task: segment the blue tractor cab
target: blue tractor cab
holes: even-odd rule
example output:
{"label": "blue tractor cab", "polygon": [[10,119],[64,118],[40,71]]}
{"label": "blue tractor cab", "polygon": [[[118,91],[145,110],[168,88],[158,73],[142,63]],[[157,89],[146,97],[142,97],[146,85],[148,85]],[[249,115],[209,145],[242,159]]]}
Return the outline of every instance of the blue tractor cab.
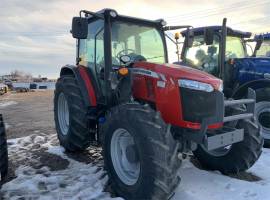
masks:
{"label": "blue tractor cab", "polygon": [[[222,79],[224,84],[224,93],[226,98],[241,99],[246,97],[248,93],[248,88],[253,88],[256,92],[256,120],[261,127],[261,131],[265,139],[265,145],[270,146],[270,57],[251,57],[247,55],[246,42],[253,35],[249,32],[246,32],[235,30],[226,26],[226,19],[223,19],[223,26],[213,26],[194,28],[190,28],[181,32],[181,33],[185,40],[183,46],[181,54],[181,61],[176,64],[189,66],[209,73]],[[269,44],[270,42],[270,34],[267,35]]]}

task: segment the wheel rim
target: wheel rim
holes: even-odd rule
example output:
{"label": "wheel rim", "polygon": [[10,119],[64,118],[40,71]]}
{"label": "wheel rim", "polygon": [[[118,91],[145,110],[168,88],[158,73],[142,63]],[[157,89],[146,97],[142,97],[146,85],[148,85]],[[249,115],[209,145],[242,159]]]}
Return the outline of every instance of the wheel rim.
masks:
{"label": "wheel rim", "polygon": [[121,181],[127,185],[134,185],[137,181],[139,177],[140,173],[140,164],[138,156],[136,149],[134,140],[130,133],[127,130],[120,128],[116,130],[115,130],[112,137],[110,146],[112,163],[113,163],[114,169]]}
{"label": "wheel rim", "polygon": [[219,157],[224,156],[230,152],[232,145],[228,145],[228,146],[223,147],[213,150],[208,151],[203,145],[202,148],[209,154],[215,157]]}
{"label": "wheel rim", "polygon": [[266,106],[262,108],[256,113],[256,118],[258,123],[261,127],[261,131],[264,138],[266,139],[270,139],[270,108],[267,106]]}
{"label": "wheel rim", "polygon": [[61,93],[58,98],[58,121],[61,131],[61,132],[63,135],[67,135],[69,127],[69,113],[68,104],[64,94],[62,93]]}

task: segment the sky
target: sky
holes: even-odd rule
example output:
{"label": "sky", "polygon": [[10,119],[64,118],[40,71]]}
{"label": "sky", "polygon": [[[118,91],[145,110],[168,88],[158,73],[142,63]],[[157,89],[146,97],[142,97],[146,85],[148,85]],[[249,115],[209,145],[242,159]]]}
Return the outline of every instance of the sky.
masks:
{"label": "sky", "polygon": [[[120,0],[100,1],[88,0],[0,0],[0,75],[7,74],[11,71],[17,69],[37,76],[39,75],[51,78],[57,78],[59,75],[60,68],[66,64],[75,64],[75,42],[70,33],[72,16],[77,16],[81,9],[96,11],[106,8],[114,8],[119,14],[128,15],[149,19],[165,19],[169,25],[184,25],[188,24],[193,26],[216,25],[220,25],[224,17],[228,17],[228,26],[237,29],[258,33],[270,31],[270,0],[226,0],[166,0],[140,0],[132,1]],[[170,50],[171,53],[175,50]]]}

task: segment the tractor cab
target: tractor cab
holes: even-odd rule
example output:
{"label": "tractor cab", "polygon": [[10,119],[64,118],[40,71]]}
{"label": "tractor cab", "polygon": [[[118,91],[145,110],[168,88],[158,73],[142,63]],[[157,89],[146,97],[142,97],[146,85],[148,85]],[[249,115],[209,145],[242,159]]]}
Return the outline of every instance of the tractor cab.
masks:
{"label": "tractor cab", "polygon": [[108,80],[116,80],[113,73],[127,64],[141,61],[145,61],[155,63],[164,63],[168,62],[165,40],[164,34],[161,28],[165,25],[163,20],[158,20],[154,21],[141,19],[120,15],[118,15],[116,11],[109,9],[105,9],[98,12],[81,11],[80,15],[85,14],[84,17],[73,17],[72,33],[74,38],[77,38],[77,65],[87,67],[88,72],[94,80],[96,93],[98,94],[97,101],[102,104],[108,104],[116,96],[110,91],[118,84],[113,81],[110,81],[110,86]]}
{"label": "tractor cab", "polygon": [[[221,77],[221,71],[220,67],[222,46],[225,46],[225,52],[224,59],[226,64],[230,59],[243,58],[247,57],[246,45],[244,39],[250,37],[252,33],[235,30],[227,27],[227,33],[224,39],[222,37],[222,26],[210,26],[208,27],[201,27],[192,29],[193,35],[193,44],[190,46],[183,46],[182,57],[183,63],[187,65],[207,72],[214,75],[214,76]],[[185,38],[188,31],[183,31],[182,34]]]}
{"label": "tractor cab", "polygon": [[[226,26],[226,19],[224,19],[222,26],[218,26],[200,27],[182,31],[182,34],[185,40],[189,39],[188,35],[192,35],[193,40],[192,45],[186,45],[185,41],[181,55],[182,62],[180,64],[186,65],[209,73],[223,80],[224,84],[224,92],[226,97],[241,98],[246,94],[248,85],[255,89],[262,87],[265,83],[269,85],[268,80],[270,69],[270,59],[265,58],[253,58],[248,55],[247,50],[247,42],[250,41],[251,33],[232,29]],[[265,51],[260,46],[261,42],[258,42],[255,49]],[[244,85],[242,91],[238,90],[241,85]]]}

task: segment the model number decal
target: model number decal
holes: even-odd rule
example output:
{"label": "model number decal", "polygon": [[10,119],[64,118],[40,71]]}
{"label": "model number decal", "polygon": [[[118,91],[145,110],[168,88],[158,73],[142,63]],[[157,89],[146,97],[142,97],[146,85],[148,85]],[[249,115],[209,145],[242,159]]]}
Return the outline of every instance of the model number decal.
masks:
{"label": "model number decal", "polygon": [[150,70],[148,70],[141,68],[134,68],[133,67],[132,72],[136,74],[143,75],[155,78],[159,78],[158,74],[157,73]]}

